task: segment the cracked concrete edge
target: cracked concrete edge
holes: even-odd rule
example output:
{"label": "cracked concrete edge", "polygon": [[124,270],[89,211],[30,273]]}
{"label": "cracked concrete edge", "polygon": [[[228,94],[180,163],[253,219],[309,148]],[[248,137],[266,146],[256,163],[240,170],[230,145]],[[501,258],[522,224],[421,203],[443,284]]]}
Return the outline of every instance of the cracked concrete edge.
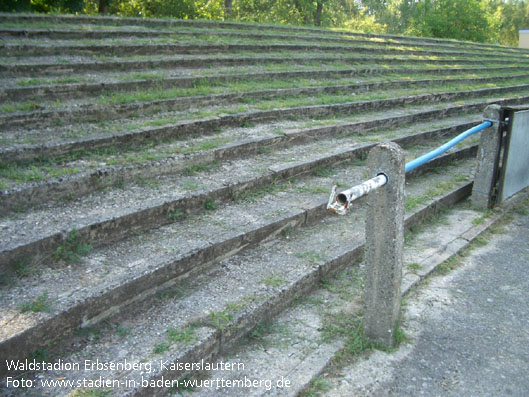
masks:
{"label": "cracked concrete edge", "polygon": [[[331,163],[335,164],[354,159],[367,151],[376,144],[363,144],[343,152],[339,151],[329,156],[325,156],[300,163],[291,164],[284,168],[271,170],[267,173],[246,181],[242,181],[214,190],[180,198],[176,200],[159,203],[147,208],[137,208],[126,214],[116,217],[112,216],[108,219],[101,219],[97,222],[85,225],[77,225],[78,232],[95,247],[105,243],[119,240],[127,236],[127,230],[145,230],[171,222],[167,216],[177,208],[187,214],[199,211],[205,201],[213,199],[219,202],[229,201],[241,191],[257,188],[266,184],[272,183],[275,179],[286,180],[291,177],[304,174],[321,166],[325,166]],[[5,248],[0,254],[0,269],[6,271],[10,268],[10,264],[15,263],[25,257],[47,256],[54,251],[67,235],[67,229],[60,232],[54,232],[17,246]],[[432,166],[436,166],[452,160],[470,156],[478,149],[474,146],[457,151],[440,157],[417,171],[420,173]],[[399,143],[400,137],[391,141]]]}
{"label": "cracked concrete edge", "polygon": [[[437,84],[444,82],[461,83],[493,82],[527,77],[527,73],[514,75],[470,78],[462,78],[450,80],[442,79],[398,80],[383,82],[378,82],[324,86],[314,86],[295,88],[265,90],[237,93],[218,94],[184,97],[114,105],[84,105],[70,109],[60,109],[39,111],[19,112],[0,116],[0,125],[4,128],[25,126],[29,124],[33,126],[37,123],[42,126],[59,118],[64,121],[84,121],[96,118],[100,120],[111,120],[129,115],[133,115],[139,111],[143,113],[147,112],[166,111],[185,108],[198,104],[214,104],[220,101],[224,103],[235,103],[243,98],[255,98],[260,99],[265,97],[291,95],[310,94],[325,92],[330,93],[338,92],[342,90],[356,90],[360,92],[369,91],[373,89],[392,88],[405,88],[409,86]],[[513,71],[519,69],[518,67],[508,68]],[[384,69],[378,74],[382,74],[388,70]],[[527,71],[527,68],[519,68],[523,71]],[[329,71],[329,76],[333,75],[333,71]],[[453,69],[454,73],[457,73],[457,69]]]}
{"label": "cracked concrete edge", "polygon": [[[485,219],[481,224],[472,227],[453,240],[448,244],[435,253],[421,262],[420,263],[424,271],[419,274],[408,273],[402,277],[401,293],[402,297],[406,296],[412,289],[428,277],[437,267],[469,246],[474,240],[499,222],[518,204],[529,198],[529,186],[515,195],[508,201],[503,203],[497,207],[498,212]],[[327,356],[320,358],[319,366],[317,362],[312,365],[312,360],[309,366],[315,370],[310,377],[308,374],[304,377],[304,383],[299,385],[294,388],[282,390],[282,396],[295,397],[309,388],[312,380],[321,375],[331,363],[335,355],[339,353],[345,346],[345,342],[334,342],[332,347],[327,349],[320,346],[315,355],[319,354],[321,350],[326,351]]]}
{"label": "cracked concrete edge", "polygon": [[[30,22],[41,21],[45,21],[60,22],[64,21],[77,24],[89,23],[122,26],[130,24],[138,24],[144,26],[169,26],[173,27],[184,26],[192,26],[206,28],[211,27],[247,29],[251,30],[260,29],[269,29],[288,32],[312,32],[321,34],[322,30],[317,28],[263,24],[256,25],[251,23],[236,22],[194,20],[163,20],[152,18],[119,17],[111,16],[65,15],[15,13],[0,13],[0,16],[7,21],[26,21]],[[397,35],[366,33],[338,30],[339,31],[323,30],[327,35],[346,35],[354,37],[360,37],[404,40],[411,43],[429,43],[454,45],[455,41],[451,39],[420,37],[409,37]],[[492,49],[517,50],[521,53],[527,53],[527,50],[504,46],[483,43],[461,42],[465,45],[474,48],[488,48]]]}
{"label": "cracked concrete edge", "polygon": [[[327,212],[324,204],[310,209],[305,209],[293,216],[265,226],[251,232],[214,245],[176,261],[170,261],[151,273],[146,274],[102,295],[98,299],[91,298],[59,313],[46,321],[22,332],[0,344],[0,350],[3,357],[11,357],[16,358],[35,350],[44,344],[53,342],[82,324],[83,318],[92,317],[100,319],[105,310],[111,315],[111,308],[117,304],[121,304],[121,300],[128,295],[128,291],[140,292],[146,296],[157,291],[156,286],[199,266],[200,261],[214,260],[215,255],[219,254],[219,246],[226,246],[224,252],[237,248],[243,243],[249,242],[256,244],[263,240],[273,233],[279,233],[284,227],[295,224],[299,225],[313,222]],[[309,280],[315,280],[321,277],[320,273],[327,274],[334,272],[343,267],[362,254],[363,250],[363,244],[319,267],[317,271],[305,277],[302,283],[284,292],[286,299],[280,299],[268,307],[273,307],[273,315],[279,313],[278,308],[285,309],[290,301],[299,294],[299,290],[310,291],[315,283]],[[472,183],[467,183],[434,200],[416,212],[407,216],[404,221],[407,228],[421,222],[428,215],[436,212],[439,207],[449,206],[470,195]],[[268,311],[244,329],[248,332],[260,319],[272,316]],[[236,342],[231,335],[225,345],[231,345]],[[49,329],[54,329],[54,333],[50,333]],[[0,365],[0,375],[3,369]],[[255,312],[251,317],[256,318]],[[226,335],[220,336],[225,339]]]}
{"label": "cracked concrete edge", "polygon": [[[325,116],[350,112],[357,112],[378,109],[386,109],[397,106],[470,98],[494,95],[529,90],[529,84],[472,90],[425,94],[385,99],[361,101],[326,105],[315,105],[260,111],[254,111],[223,116],[217,116],[195,120],[189,120],[166,126],[146,128],[104,135],[97,135],[72,139],[67,141],[53,142],[45,144],[18,145],[14,147],[0,148],[0,163],[30,160],[36,157],[60,155],[76,151],[107,147],[126,143],[131,146],[141,145],[147,137],[153,141],[186,136],[192,133],[209,134],[219,128],[237,126],[245,122],[251,122],[260,123],[272,120],[283,120],[293,117],[304,117]],[[506,104],[520,104],[527,101],[527,97],[493,100],[489,103]]]}
{"label": "cracked concrete edge", "polygon": [[[246,66],[255,64],[270,63],[306,62],[311,60],[315,62],[358,62],[367,60],[376,63],[423,63],[423,59],[387,58],[375,58],[334,56],[336,57],[316,57],[312,58],[300,57],[286,58],[264,57],[242,57],[228,58],[206,57],[190,59],[162,60],[126,61],[105,61],[83,62],[62,65],[54,63],[26,64],[21,63],[7,64],[0,64],[0,72],[17,76],[29,73],[42,72],[73,72],[80,73],[109,70],[121,70],[126,71],[157,68],[217,66]],[[483,64],[482,60],[458,58],[454,59],[437,59],[429,60],[429,63],[441,65],[445,65],[457,63],[466,65]],[[512,64],[512,60],[494,59],[492,63],[500,65]],[[520,60],[519,64],[529,63],[529,61]]]}
{"label": "cracked concrete edge", "polygon": [[[111,37],[118,38],[141,35],[142,38],[147,37],[152,38],[178,34],[195,37],[200,36],[223,36],[252,39],[270,39],[287,40],[292,38],[291,35],[276,33],[263,33],[261,30],[257,32],[238,31],[206,30],[199,31],[197,30],[156,30],[148,31],[135,29],[117,30],[102,32],[96,30],[92,31],[82,31],[70,29],[58,29],[26,28],[22,29],[18,28],[2,28],[0,34],[16,37],[34,38],[43,37],[56,39],[71,38],[81,39],[86,38],[98,39]],[[401,46],[407,44],[411,44],[425,48],[437,49],[442,48],[453,50],[460,49],[472,54],[479,49],[473,46],[463,45],[459,43],[447,44],[434,44],[426,42],[418,43],[412,43],[403,37],[404,40],[400,42],[381,42],[371,43],[361,36],[350,37],[333,37],[329,31],[320,31],[320,35],[307,35],[298,37],[305,41],[328,42],[351,44],[375,44],[379,46],[377,49],[383,49],[383,47]],[[517,54],[506,48],[486,48],[481,47],[479,51],[492,52],[495,54],[512,55]]]}
{"label": "cracked concrete edge", "polygon": [[[162,79],[148,80],[137,80],[125,82],[56,84],[48,86],[42,85],[23,87],[13,87],[4,89],[0,94],[6,100],[21,100],[30,98],[53,99],[59,98],[64,99],[74,98],[82,92],[85,96],[96,95],[110,91],[121,91],[138,89],[157,88],[162,84],[166,88],[190,88],[199,81],[204,82],[234,82],[243,79],[250,79],[299,78],[331,77],[335,75],[347,76],[351,75],[401,73],[405,71],[409,73],[409,69],[369,68],[341,69],[282,71],[257,72],[234,75],[230,74],[222,75],[187,77],[167,77]],[[425,74],[440,74],[440,75],[500,70],[504,73],[506,69],[510,71],[519,70],[527,70],[526,66],[512,66],[500,68],[496,67],[491,68],[437,69],[431,69],[419,70]]]}

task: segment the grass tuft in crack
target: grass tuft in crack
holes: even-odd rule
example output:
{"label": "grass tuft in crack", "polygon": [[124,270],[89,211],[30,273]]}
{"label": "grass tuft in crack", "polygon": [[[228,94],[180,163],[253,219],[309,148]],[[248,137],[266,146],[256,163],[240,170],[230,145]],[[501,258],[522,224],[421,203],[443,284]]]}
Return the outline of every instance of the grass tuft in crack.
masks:
{"label": "grass tuft in crack", "polygon": [[63,261],[67,263],[76,263],[81,261],[81,257],[89,254],[92,250],[92,246],[84,242],[82,237],[77,229],[72,229],[68,234],[61,245],[59,245],[53,255],[55,259]]}

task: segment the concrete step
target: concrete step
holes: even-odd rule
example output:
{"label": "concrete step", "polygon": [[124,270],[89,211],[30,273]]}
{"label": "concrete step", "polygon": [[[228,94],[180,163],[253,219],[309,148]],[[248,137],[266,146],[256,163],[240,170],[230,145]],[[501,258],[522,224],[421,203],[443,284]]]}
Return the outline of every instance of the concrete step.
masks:
{"label": "concrete step", "polygon": [[[267,152],[238,160],[228,161],[214,165],[202,164],[157,178],[149,184],[141,181],[127,185],[126,191],[119,185],[110,185],[107,189],[93,192],[73,201],[51,202],[22,213],[15,213],[2,218],[0,263],[5,270],[15,263],[31,258],[39,262],[42,258],[46,258],[64,243],[74,228],[86,242],[96,246],[120,239],[138,230],[144,230],[171,222],[170,214],[176,211],[183,214],[190,213],[203,209],[205,203],[213,201],[219,203],[231,200],[241,192],[250,189],[260,189],[275,181],[283,181],[327,165],[362,157],[376,143],[360,143],[354,135],[347,139],[317,141],[272,152]],[[406,130],[399,132],[404,135],[392,139],[401,144],[409,144],[423,140],[437,142],[440,136],[457,132],[460,128],[441,128],[419,133],[411,138]],[[157,197],[152,197],[154,190]]]}
{"label": "concrete step", "polygon": [[[66,199],[72,200],[109,186],[136,183],[141,179],[148,180],[177,172],[185,172],[199,166],[206,168],[207,164],[213,164],[267,153],[285,146],[301,145],[315,140],[328,139],[336,139],[336,148],[348,143],[339,137],[344,135],[355,136],[358,141],[376,141],[378,129],[391,128],[393,136],[404,136],[412,131],[426,131],[432,128],[430,120],[444,119],[442,123],[436,122],[432,135],[443,135],[453,128],[458,131],[470,128],[480,120],[481,114],[472,115],[472,109],[481,109],[481,105],[463,105],[458,105],[435,111],[425,107],[409,107],[404,110],[398,109],[386,111],[382,118],[378,112],[363,113],[360,121],[355,121],[354,117],[318,121],[316,126],[311,126],[311,122],[303,121],[278,122],[261,125],[225,129],[211,137],[199,137],[193,136],[174,142],[162,143],[153,147],[149,146],[138,152],[116,148],[108,157],[104,154],[86,152],[83,156],[75,156],[71,159],[50,159],[50,164],[55,163],[54,167],[49,171],[66,175],[59,179],[51,177],[39,183],[21,183],[0,194],[0,208],[6,212],[13,211],[17,212],[51,201]],[[26,165],[34,170],[34,163]],[[19,173],[26,169],[20,165]],[[418,135],[409,138],[416,139]],[[107,162],[102,166],[101,161]]]}
{"label": "concrete step", "polygon": [[[287,191],[264,196],[235,215],[233,206],[219,209],[219,213],[212,216],[227,222],[245,217],[250,225],[262,219],[259,208],[270,216],[271,208],[284,209],[292,218],[272,233],[271,229],[264,233],[269,242],[255,246],[249,241],[246,251],[237,253],[242,247],[234,248],[224,261],[216,263],[223,256],[219,251],[215,257],[198,256],[197,267],[189,278],[182,297],[166,300],[148,298],[136,288],[147,283],[157,273],[146,259],[130,263],[133,267],[118,265],[118,257],[128,255],[131,261],[137,255],[130,242],[128,248],[115,246],[111,250],[94,252],[81,269],[70,267],[43,272],[40,276],[41,280],[24,280],[20,286],[11,288],[5,312],[10,314],[9,327],[3,327],[4,333],[17,324],[44,323],[47,317],[50,322],[37,333],[34,326],[29,332],[35,332],[34,337],[4,340],[2,357],[20,356],[23,348],[37,341],[50,344],[60,333],[64,333],[64,322],[73,322],[73,316],[78,317],[70,327],[82,325],[91,329],[104,318],[103,328],[118,324],[130,330],[130,339],[115,344],[116,335],[101,331],[103,337],[85,344],[74,338],[78,351],[67,353],[71,361],[83,356],[100,359],[114,357],[142,362],[159,359],[182,362],[202,358],[207,360],[235,343],[258,323],[266,320],[286,307],[293,298],[312,289],[319,279],[360,258],[363,237],[361,208],[348,218],[329,217],[323,207],[326,200],[315,200],[313,194],[305,195],[299,193],[302,186],[310,186],[316,178],[311,177],[291,186]],[[463,180],[471,177],[475,162],[471,159],[450,166],[450,172],[440,172],[410,180],[407,188],[411,196],[429,195],[428,205],[408,215],[408,227],[418,222],[431,211],[459,200],[469,194],[469,184]],[[46,297],[54,307],[51,313],[30,313],[16,315],[16,303],[39,292],[48,287]],[[183,224],[172,230],[159,230],[136,248],[142,259],[147,253],[144,248],[151,245],[159,257],[167,257],[154,243],[162,236],[166,238],[180,230],[189,242],[193,236]],[[127,309],[118,314],[119,309],[109,301],[108,291],[113,279],[118,280],[123,298],[129,298]],[[183,332],[191,332],[192,337],[184,343],[170,344],[167,350],[155,347],[166,344],[168,328],[174,329],[178,340]],[[171,286],[184,275],[174,271],[166,283],[154,282],[155,290],[145,295],[152,296],[155,292]],[[341,166],[332,178],[342,179],[354,171],[360,179],[358,166],[348,167]],[[212,239],[221,234],[226,237],[226,228],[220,233],[209,215],[204,221],[210,228]],[[133,274],[144,275],[134,288],[125,288],[124,277],[134,278]],[[132,391],[116,388],[113,393],[122,395],[129,393],[151,393],[150,389]],[[104,257],[113,264],[108,274],[100,274]],[[152,379],[169,374],[160,367],[147,376]],[[90,317],[94,309],[109,305],[108,312]],[[117,371],[105,375],[118,379],[128,376],[127,372]],[[202,232],[189,225],[196,232],[197,242],[204,244]],[[428,190],[441,184],[445,189],[436,192],[438,198]],[[170,371],[173,378],[184,376],[186,371]],[[85,313],[80,313],[84,301],[92,306]],[[36,376],[62,377],[61,373],[47,373]],[[61,315],[71,304],[78,309]],[[241,230],[240,225],[231,225],[232,232]],[[296,220],[291,211],[300,213],[298,208],[304,208]],[[297,232],[291,227],[309,225]],[[52,278],[59,288],[52,290]],[[155,327],[150,326],[154,318],[158,319]],[[231,211],[228,219],[223,211]],[[91,293],[100,298],[88,298]],[[348,232],[335,234],[338,229]],[[137,379],[139,373],[129,374]],[[50,392],[40,389],[36,393]],[[135,291],[133,296],[125,291]],[[117,266],[124,269],[118,273]]]}
{"label": "concrete step", "polygon": [[455,45],[420,43],[402,40],[398,41],[389,41],[371,40],[364,38],[342,37],[334,37],[323,35],[309,35],[305,34],[299,35],[271,33],[255,33],[236,31],[227,31],[206,29],[192,30],[159,30],[131,29],[99,30],[97,26],[85,26],[84,30],[64,28],[58,28],[51,24],[47,29],[32,28],[0,27],[0,36],[7,40],[14,38],[34,39],[45,38],[55,40],[73,40],[86,39],[109,40],[118,38],[139,39],[162,37],[177,38],[183,37],[198,38],[205,36],[209,42],[214,37],[221,38],[234,38],[250,40],[279,41],[288,39],[289,43],[298,40],[305,42],[323,42],[362,45],[372,45],[378,47],[387,47],[407,45],[422,48],[453,50],[457,49],[466,51],[470,54],[475,52],[510,55],[514,53],[511,49],[475,47],[467,45]]}
{"label": "concrete step", "polygon": [[[3,101],[21,101],[29,98],[54,99],[68,99],[105,94],[111,92],[128,91],[158,88],[163,85],[164,89],[173,88],[190,88],[195,87],[199,84],[206,85],[235,82],[248,80],[255,81],[271,79],[297,79],[343,77],[349,78],[375,75],[402,74],[410,74],[410,68],[377,68],[373,67],[361,68],[332,68],[320,70],[318,66],[316,70],[294,70],[240,73],[233,69],[233,74],[207,75],[200,74],[196,76],[190,75],[157,78],[155,74],[153,78],[138,79],[133,77],[132,81],[113,81],[101,76],[99,81],[83,83],[57,84],[29,86],[25,87],[5,87],[0,94]],[[511,66],[509,67],[465,68],[443,68],[439,69],[427,68],[419,68],[413,69],[413,73],[428,75],[448,75],[466,73],[494,73],[500,71],[511,74],[517,71],[527,72],[528,66]]]}
{"label": "concrete step", "polygon": [[[100,120],[112,120],[136,115],[141,111],[142,115],[174,110],[188,110],[200,103],[203,106],[221,103],[225,104],[242,103],[254,100],[268,100],[272,98],[284,98],[290,96],[329,94],[336,94],[348,92],[355,94],[380,90],[414,87],[441,86],[445,84],[490,84],[494,83],[507,84],[528,78],[529,74],[517,72],[513,70],[514,74],[508,74],[504,70],[501,76],[494,76],[487,73],[484,77],[466,77],[465,73],[461,75],[454,74],[442,79],[414,79],[406,78],[404,74],[390,81],[372,81],[372,77],[366,78],[367,82],[361,82],[362,77],[358,78],[356,84],[350,84],[350,78],[336,80],[333,85],[308,86],[304,87],[298,80],[296,88],[271,89],[233,92],[233,87],[220,87],[215,91],[224,91],[224,93],[195,96],[185,96],[174,98],[149,101],[137,101],[125,104],[115,104],[95,105],[91,103],[81,103],[77,100],[72,101],[70,105],[64,97],[61,103],[63,109],[56,109],[56,103],[48,103],[52,109],[47,109],[46,103],[41,103],[38,111],[10,114],[0,116],[0,125],[7,131],[14,127],[50,125],[60,120],[62,125],[81,121]],[[105,95],[111,97],[112,93]]]}
{"label": "concrete step", "polygon": [[[326,277],[324,282],[311,293],[301,297],[293,307],[289,308],[271,321],[258,324],[245,340],[212,363],[214,369],[220,362],[241,363],[245,366],[231,370],[204,371],[193,379],[198,387],[188,390],[197,396],[287,396],[308,395],[346,395],[339,393],[341,382],[349,382],[341,373],[353,373],[357,364],[361,366],[369,353],[361,353],[353,364],[343,360],[345,349],[353,349],[352,343],[356,325],[361,325],[363,305],[363,286],[364,270],[363,263],[357,264],[351,263],[333,277]],[[528,191],[488,216],[472,208],[466,200],[436,216],[425,225],[418,228],[405,243],[402,293],[405,297],[411,289],[430,275],[437,267],[463,250],[490,227],[503,218],[504,213],[517,203],[527,199]],[[226,387],[229,381],[240,381],[236,387]],[[224,378],[224,387],[217,387],[217,378],[220,383]],[[244,386],[245,379],[256,383]],[[360,388],[360,384],[349,384],[350,389],[356,386]],[[347,370],[339,370],[344,364]]]}
{"label": "concrete step", "polygon": [[[481,57],[479,50],[469,50],[462,48],[441,50],[423,49],[414,49],[414,47],[386,47],[368,43],[361,45],[316,45],[310,42],[304,42],[301,37],[298,43],[292,39],[293,44],[285,44],[281,42],[268,44],[243,43],[209,44],[205,41],[194,44],[177,44],[182,40],[176,40],[172,43],[166,44],[164,40],[158,43],[147,40],[142,43],[135,44],[126,40],[115,40],[107,44],[69,44],[65,42],[50,44],[32,43],[28,39],[22,44],[14,44],[6,43],[0,45],[2,52],[7,56],[33,55],[46,56],[55,54],[59,52],[66,55],[81,55],[96,54],[103,55],[107,54],[124,55],[137,54],[135,55],[181,54],[214,53],[247,51],[258,52],[283,51],[294,51],[349,52],[373,54],[375,52],[380,55],[410,55],[433,56],[453,56],[458,57],[463,54],[467,57]],[[523,52],[504,54],[504,58],[519,59],[527,59],[529,55]]]}
{"label": "concrete step", "polygon": [[473,48],[517,51],[522,53],[523,50],[490,44],[465,42],[436,38],[414,37],[407,37],[395,35],[364,33],[345,31],[333,31],[302,27],[296,27],[277,25],[259,25],[244,23],[186,20],[166,20],[139,18],[93,17],[85,16],[77,16],[73,18],[66,16],[36,15],[10,14],[2,13],[2,19],[7,23],[21,23],[32,22],[33,27],[35,23],[74,24],[89,24],[122,27],[138,26],[151,27],[169,27],[173,28],[190,27],[205,29],[217,28],[226,29],[267,31],[278,31],[298,34],[313,33],[320,35],[335,36],[358,37],[367,39],[386,40],[392,40],[401,43],[412,43],[416,44],[431,43],[438,45],[461,46]]}
{"label": "concrete step", "polygon": [[[130,147],[135,147],[143,145],[147,142],[157,142],[179,138],[193,134],[212,134],[220,128],[238,126],[256,123],[268,123],[272,121],[300,118],[319,118],[342,114],[371,111],[425,103],[457,101],[461,103],[471,98],[481,98],[491,102],[497,102],[499,95],[508,93],[514,102],[523,102],[523,96],[529,85],[522,85],[459,91],[412,95],[384,99],[350,102],[346,102],[349,98],[340,96],[337,103],[320,105],[317,98],[307,100],[311,105],[294,107],[276,108],[269,110],[258,110],[271,107],[255,105],[253,110],[251,106],[243,108],[250,111],[238,114],[239,108],[229,109],[217,106],[216,111],[219,115],[200,119],[193,118],[193,114],[176,115],[176,119],[185,119],[179,123],[155,127],[126,130],[118,127],[117,132],[110,133],[96,130],[91,133],[83,129],[79,132],[82,136],[77,138],[61,139],[55,141],[50,137],[46,144],[24,144],[0,148],[0,163],[29,161],[40,157],[57,156],[78,151],[92,150],[119,145],[126,145]],[[391,91],[387,91],[382,95],[391,97]],[[328,99],[324,98],[320,102],[328,103]],[[57,135],[55,131],[53,136]]]}
{"label": "concrete step", "polygon": [[[405,57],[349,56],[345,54],[340,56],[325,55],[316,52],[309,56],[287,56],[280,53],[273,53],[261,56],[187,56],[144,57],[147,59],[129,59],[125,56],[108,60],[94,60],[90,57],[73,57],[69,59],[63,57],[49,56],[44,63],[42,57],[3,58],[5,63],[0,63],[0,70],[4,75],[19,76],[36,75],[61,76],[65,73],[86,74],[92,72],[104,72],[119,70],[123,71],[155,69],[198,68],[212,68],[222,66],[238,66],[284,64],[312,64],[316,62],[322,64],[334,62],[351,63],[356,64],[368,62],[379,64],[395,64],[404,63],[413,65],[417,63],[422,64],[426,61],[428,65],[469,65],[486,63],[493,65],[512,65],[513,61],[499,58],[475,59],[449,57],[444,59],[439,57],[423,58]],[[519,58],[516,63],[522,64],[529,62]]]}

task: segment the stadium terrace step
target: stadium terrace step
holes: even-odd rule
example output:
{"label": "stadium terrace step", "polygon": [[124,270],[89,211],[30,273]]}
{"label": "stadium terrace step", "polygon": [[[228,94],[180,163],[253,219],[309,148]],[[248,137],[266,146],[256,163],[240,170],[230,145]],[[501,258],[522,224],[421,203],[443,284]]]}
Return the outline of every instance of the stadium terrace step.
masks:
{"label": "stadium terrace step", "polygon": [[327,94],[337,94],[350,92],[354,94],[379,90],[403,88],[418,86],[439,85],[446,83],[453,85],[460,84],[490,83],[529,78],[529,73],[498,76],[491,76],[479,78],[459,78],[455,76],[449,79],[408,80],[410,79],[370,83],[294,88],[278,89],[197,96],[184,97],[118,105],[95,106],[91,105],[76,105],[72,108],[61,110],[42,110],[22,114],[18,112],[14,115],[7,115],[0,118],[0,125],[6,128],[28,124],[36,125],[37,121],[41,126],[44,121],[52,122],[58,119],[65,123],[72,119],[72,121],[90,120],[110,120],[136,114],[141,110],[142,114],[173,110],[186,110],[198,104],[204,105],[216,104],[221,102],[224,104],[244,102],[250,100],[293,96]]}
{"label": "stadium terrace step", "polygon": [[[51,62],[43,63],[39,58],[25,59],[25,63],[6,63],[0,64],[0,71],[13,76],[21,76],[38,73],[47,75],[67,72],[83,73],[99,71],[103,72],[111,70],[129,71],[134,70],[188,68],[210,68],[222,66],[240,66],[289,63],[301,65],[305,64],[341,62],[346,63],[359,63],[372,62],[378,64],[388,64],[403,63],[413,65],[417,63],[424,64],[425,59],[406,57],[395,57],[391,58],[339,56],[326,56],[316,53],[309,57],[291,56],[287,57],[278,52],[277,56],[255,56],[227,57],[213,56],[209,57],[197,56],[176,57],[171,59],[170,55],[162,59],[129,60],[125,58],[118,61],[108,61],[76,60],[66,63]],[[429,65],[462,65],[483,64],[483,59],[454,58],[440,59],[438,57],[426,60]],[[500,65],[505,64],[512,65],[512,60],[494,59],[488,59],[488,63]],[[516,62],[521,64],[529,62],[521,59]]]}
{"label": "stadium terrace step", "polygon": [[[343,345],[339,339],[329,345],[319,343],[327,317],[311,310],[335,301],[348,302],[349,313],[359,308],[366,204],[361,200],[348,217],[336,217],[324,209],[332,185],[350,186],[367,178],[365,159],[369,150],[381,142],[392,141],[402,146],[409,161],[482,120],[483,108],[492,103],[515,105],[529,103],[528,51],[507,47],[442,40],[239,23],[79,16],[0,14],[0,239],[0,358],[0,366],[2,395],[58,395],[103,393],[116,396],[165,395],[183,388],[149,387],[164,378],[171,383],[193,375],[207,379],[207,372],[170,367],[176,363],[215,362],[234,352],[252,366],[261,356],[252,343],[264,343],[267,324],[291,322],[289,349],[297,370],[269,365],[269,377],[284,373],[297,382],[291,393],[301,391]],[[449,210],[469,196],[474,176],[477,136],[407,176],[406,228],[418,227],[439,211]],[[12,388],[5,382],[7,376],[35,381],[35,388]],[[465,226],[479,215],[465,203],[458,215]],[[24,368],[25,359],[58,364],[52,368]],[[417,281],[428,269],[422,268],[404,278],[407,286]],[[100,363],[134,363],[136,367],[100,367]],[[95,379],[112,380],[110,388],[96,389]],[[75,366],[87,360],[95,365],[86,372]]]}
{"label": "stadium terrace step", "polygon": [[[325,209],[327,191],[315,199],[313,194],[300,193],[302,186],[307,187],[320,178],[316,175],[290,184],[284,192],[268,193],[257,201],[242,200],[238,204],[221,207],[213,213],[197,218],[192,217],[139,238],[132,238],[114,246],[95,250],[81,265],[45,270],[26,280],[21,279],[3,295],[5,311],[4,342],[0,345],[3,357],[18,357],[54,342],[63,335],[70,333],[79,326],[92,327],[120,311],[120,306],[128,307],[132,303],[140,308],[142,299],[151,299],[144,307],[150,311],[156,293],[184,278],[194,279],[188,273],[201,275],[203,267],[235,255],[253,255],[239,252],[243,248],[249,249],[261,241],[275,241],[275,237],[294,233],[293,229],[305,225],[320,224],[326,230],[336,222],[343,223],[343,218],[329,218]],[[207,336],[206,346],[212,347],[210,337],[220,338],[227,347],[233,344],[230,338],[238,338],[256,324],[256,318],[270,314],[263,311],[279,299],[289,300],[295,296],[300,284],[309,289],[322,270],[310,258],[306,262],[310,273],[295,271],[291,274],[303,277],[287,290],[279,289],[279,295],[271,301],[263,301],[248,318],[232,316],[219,320],[212,325],[208,322],[212,316],[207,310],[198,309],[194,315],[179,307],[180,329],[198,325]],[[461,199],[469,194],[469,184],[461,182],[463,174],[468,178],[473,171],[474,163],[472,159],[454,163],[454,156],[468,152],[463,150],[441,158],[429,167],[438,167],[449,162],[460,177],[456,183],[453,174],[427,178],[437,181],[437,186],[443,185],[447,193],[441,191],[442,201],[435,200],[409,218],[408,225],[416,223],[436,208]],[[344,261],[360,257],[363,233],[353,232],[361,227],[358,214],[345,221],[357,225],[350,231],[358,236],[358,247],[349,252],[335,241],[334,246],[343,252],[327,266],[342,266]],[[43,296],[53,308],[48,313],[18,314],[20,303],[32,296]],[[360,178],[364,168],[353,165],[347,167],[341,166],[331,178]],[[253,275],[244,288],[245,294],[253,289],[250,283],[268,283],[249,269],[250,263],[244,261],[246,270]],[[216,302],[208,311],[219,314],[229,302],[219,297],[210,302]],[[149,250],[154,250],[161,261],[146,261],[140,258]],[[213,289],[234,289],[213,277],[210,282]],[[431,184],[424,184],[413,193],[418,196],[425,195]],[[262,297],[238,296],[243,301],[261,303]],[[275,216],[261,205],[266,201],[269,208],[284,209]],[[211,231],[210,241],[204,241],[201,227]],[[287,237],[296,250],[307,246]],[[196,291],[195,296],[208,296],[208,291],[201,287]],[[308,238],[322,238],[330,234],[322,229],[317,235]],[[274,273],[273,269],[258,264],[266,274]],[[136,312],[132,317],[143,323],[148,316],[138,316]],[[203,330],[211,325],[216,331],[213,335]],[[111,264],[113,271],[99,272]],[[231,326],[232,319],[241,323],[236,327]],[[265,225],[259,229],[255,229],[257,222]],[[329,249],[324,256],[333,257]],[[305,262],[306,258],[301,254],[297,256]],[[257,255],[267,260],[269,255]],[[175,243],[181,247],[174,252]],[[245,228],[250,230],[240,235]],[[416,172],[419,179],[422,172]]]}
{"label": "stadium terrace step", "polygon": [[485,49],[506,49],[515,52],[524,52],[524,49],[515,49],[507,47],[483,43],[465,42],[458,42],[450,39],[417,37],[405,37],[396,35],[382,34],[362,33],[346,31],[339,31],[326,30],[304,27],[297,27],[277,25],[270,25],[242,23],[188,20],[165,20],[140,18],[102,17],[79,16],[71,17],[63,15],[59,17],[51,15],[19,14],[0,13],[3,19],[7,22],[23,23],[30,22],[34,23],[43,21],[58,24],[90,24],[112,26],[134,26],[157,27],[163,26],[174,27],[194,27],[202,29],[218,28],[223,29],[250,30],[268,31],[274,30],[292,33],[304,33],[309,32],[320,34],[354,37],[358,37],[370,39],[395,40],[400,43],[404,42],[417,43],[432,43],[442,45],[444,44]]}
{"label": "stadium terrace step", "polygon": [[211,30],[159,30],[131,29],[109,30],[101,31],[95,26],[85,26],[85,30],[57,29],[52,25],[46,29],[26,28],[22,29],[16,28],[0,28],[0,36],[9,38],[22,36],[26,39],[33,39],[46,38],[58,40],[65,39],[69,40],[84,39],[110,40],[117,38],[145,38],[189,36],[193,38],[204,36],[211,40],[212,36],[221,39],[226,37],[253,40],[264,40],[268,41],[279,40],[287,40],[291,42],[297,39],[304,42],[324,42],[363,45],[370,44],[380,47],[387,47],[408,45],[422,48],[445,49],[453,50],[463,48],[466,52],[478,51],[485,53],[513,55],[512,49],[498,47],[494,48],[483,47],[479,48],[469,45],[463,46],[440,44],[441,43],[431,44],[425,42],[419,43],[411,41],[370,41],[363,38],[341,37],[342,38],[318,35],[292,35],[272,33],[257,33]]}

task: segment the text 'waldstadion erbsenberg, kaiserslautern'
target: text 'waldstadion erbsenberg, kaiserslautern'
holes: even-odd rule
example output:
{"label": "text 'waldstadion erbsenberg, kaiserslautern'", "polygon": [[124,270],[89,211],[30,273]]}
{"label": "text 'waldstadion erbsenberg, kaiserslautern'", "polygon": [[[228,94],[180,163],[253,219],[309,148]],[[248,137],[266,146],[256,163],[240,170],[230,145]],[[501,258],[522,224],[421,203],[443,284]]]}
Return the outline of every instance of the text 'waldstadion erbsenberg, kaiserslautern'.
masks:
{"label": "text 'waldstadion erbsenberg, kaiserslautern'", "polygon": [[56,362],[38,361],[36,359],[30,360],[6,360],[6,364],[8,371],[139,371],[149,373],[159,370],[165,371],[244,371],[244,363],[238,362],[225,362],[221,361],[213,363],[202,360],[198,362],[172,362],[168,360],[160,360],[154,364],[151,362],[132,362],[127,360],[115,361],[85,360],[81,362],[64,361],[60,359]]}

